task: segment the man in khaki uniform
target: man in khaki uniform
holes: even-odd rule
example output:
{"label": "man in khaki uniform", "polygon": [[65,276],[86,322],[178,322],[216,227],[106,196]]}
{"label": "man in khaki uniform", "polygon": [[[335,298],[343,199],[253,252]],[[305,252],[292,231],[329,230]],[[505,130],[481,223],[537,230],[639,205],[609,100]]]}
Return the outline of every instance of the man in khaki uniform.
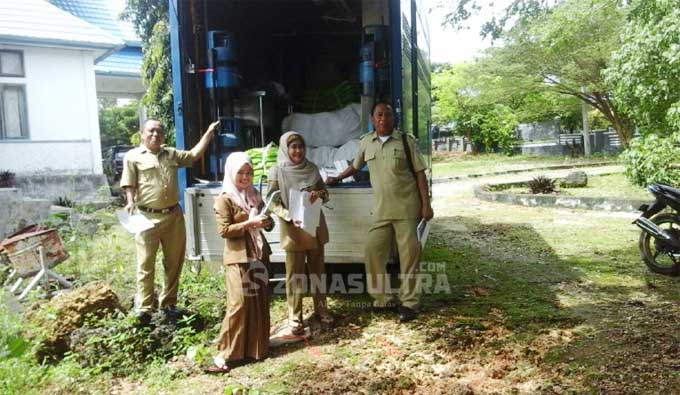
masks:
{"label": "man in khaki uniform", "polygon": [[417,278],[420,255],[420,247],[417,237],[417,226],[421,218],[428,222],[433,216],[425,173],[426,166],[422,157],[416,148],[414,135],[407,135],[407,142],[415,174],[411,171],[402,138],[402,133],[393,130],[394,123],[391,105],[384,103],[376,103],[371,114],[375,132],[362,136],[354,163],[336,178],[332,177],[327,180],[328,184],[333,184],[353,174],[367,164],[376,203],[373,214],[375,221],[369,230],[365,254],[368,290],[374,300],[374,307],[378,309],[392,309],[397,303],[393,295],[388,293],[389,279],[386,273],[386,264],[393,238],[396,242],[400,261],[401,281],[399,293],[399,320],[405,322],[414,319],[420,302],[420,291]]}
{"label": "man in khaki uniform", "polygon": [[153,308],[155,264],[158,247],[162,247],[164,259],[164,286],[159,299],[159,305],[170,318],[177,316],[176,304],[179,281],[185,254],[186,234],[183,213],[178,204],[179,200],[177,177],[177,168],[188,167],[203,155],[219,122],[212,123],[196,145],[189,151],[171,148],[164,145],[164,131],[159,121],[149,120],[144,123],[141,133],[141,145],[127,152],[124,158],[123,171],[120,184],[125,193],[127,203],[125,209],[132,214],[136,208],[154,223],[153,228],[135,235],[137,262],[137,294],[134,298],[139,322],[145,324],[149,322]]}

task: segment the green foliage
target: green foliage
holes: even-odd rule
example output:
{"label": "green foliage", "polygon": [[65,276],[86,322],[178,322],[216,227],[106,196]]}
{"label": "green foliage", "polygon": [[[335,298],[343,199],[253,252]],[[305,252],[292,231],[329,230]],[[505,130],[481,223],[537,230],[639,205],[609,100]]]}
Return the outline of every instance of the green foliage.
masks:
{"label": "green foliage", "polygon": [[680,132],[676,132],[670,136],[664,137],[653,134],[637,138],[632,141],[630,147],[620,155],[620,159],[625,167],[625,174],[635,185],[646,186],[658,182],[674,186],[680,186],[680,168],[673,167],[680,159]]}
{"label": "green foliage", "polygon": [[107,370],[115,375],[128,375],[136,372],[141,364],[150,362],[157,356],[157,352],[154,348],[155,343],[151,337],[149,328],[139,328],[134,326],[134,317],[111,316],[97,321],[92,321],[72,335],[76,340],[71,343],[75,345],[76,350],[73,354],[73,358],[82,366],[90,369],[96,374]]}
{"label": "green foliage", "polygon": [[662,135],[669,135],[680,130],[680,3],[676,0],[642,0],[632,12],[622,36],[623,43],[620,49],[613,55],[611,65],[606,71],[606,79],[614,88],[614,97],[621,107],[631,114],[642,134],[656,133]]}
{"label": "green foliage", "polygon": [[344,107],[356,101],[356,98],[359,96],[358,87],[348,81],[342,81],[340,84],[326,88],[322,88],[312,89],[305,91],[300,103],[300,112],[313,113],[328,111],[334,111]]}
{"label": "green foliage", "polygon": [[105,103],[101,103],[99,113],[99,118],[102,148],[118,145],[126,145],[131,144],[131,137],[137,133],[139,129],[139,116],[138,112],[139,104],[135,101],[123,106],[109,105]]}
{"label": "green foliage", "polygon": [[436,124],[445,124],[453,121],[456,125],[456,133],[467,137],[480,150],[491,151],[497,148],[507,153],[511,153],[511,148],[515,135],[514,130],[518,123],[517,118],[511,108],[503,104],[496,104],[487,96],[480,93],[482,89],[474,84],[473,70],[471,66],[466,64],[459,64],[443,70],[433,75],[433,94],[435,101],[433,108],[433,119]]}
{"label": "green foliage", "polygon": [[127,0],[127,5],[122,17],[132,22],[143,43],[143,58],[142,71],[144,83],[147,87],[147,91],[143,97],[141,104],[147,108],[147,114],[148,118],[159,120],[166,130],[165,143],[169,145],[175,145],[172,81],[170,55],[170,41],[168,19],[168,2],[153,0]]}
{"label": "green foliage", "polygon": [[135,317],[118,314],[90,321],[83,327],[75,331],[71,336],[71,343],[73,350],[71,357],[82,366],[96,374],[103,372],[108,372],[117,376],[127,376],[139,373],[139,366],[149,364],[153,361],[164,361],[174,356],[184,355],[190,347],[207,343],[208,339],[192,325],[196,323],[197,315],[191,314],[180,319],[176,325],[160,321],[154,321],[155,327],[139,327],[135,325]]}
{"label": "green foliage", "polygon": [[45,368],[35,364],[31,346],[22,336],[21,322],[18,317],[8,310],[0,296],[0,393],[11,395],[22,395],[28,393],[30,389],[38,385],[43,381],[45,374]]}
{"label": "green foliage", "polygon": [[[627,144],[632,135],[632,124],[626,113],[612,102],[609,88],[602,74],[608,63],[611,53],[620,47],[619,34],[624,26],[628,6],[616,0],[595,0],[591,1],[567,0],[559,2],[544,1],[517,0],[512,2],[499,21],[491,21],[498,26],[487,33],[503,38],[503,45],[487,50],[485,56],[477,61],[477,66],[487,79],[486,85],[493,88],[490,92],[502,102],[514,109],[526,108],[527,112],[518,116],[521,120],[533,118],[532,114],[563,117],[577,112],[573,101],[566,101],[567,106],[546,106],[542,104],[555,100],[548,93],[570,97],[586,103],[601,113],[617,132],[623,145]],[[505,22],[517,17],[513,27],[507,30]],[[459,4],[465,3],[474,4],[478,2],[460,0]],[[542,114],[540,109],[550,109]]]}
{"label": "green foliage", "polygon": [[[506,7],[502,15],[497,18],[495,17],[483,24],[480,31],[481,37],[489,37],[493,40],[501,38],[508,25],[518,21],[523,22],[529,21],[533,18],[546,12],[560,0],[512,0]],[[453,2],[451,13],[447,14],[445,22],[455,28],[460,30],[466,28],[466,21],[472,16],[479,13],[487,3],[491,7],[494,2],[484,2],[477,0],[457,0]]]}
{"label": "green foliage", "polygon": [[543,175],[540,175],[531,179],[528,183],[528,185],[532,194],[549,194],[555,192],[555,180]]}

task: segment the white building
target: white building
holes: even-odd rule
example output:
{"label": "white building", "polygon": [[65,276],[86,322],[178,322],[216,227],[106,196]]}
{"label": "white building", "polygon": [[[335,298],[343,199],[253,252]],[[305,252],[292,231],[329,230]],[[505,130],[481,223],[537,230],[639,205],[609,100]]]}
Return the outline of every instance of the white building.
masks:
{"label": "white building", "polygon": [[95,73],[95,62],[123,47],[123,40],[43,0],[1,0],[0,5],[0,170],[10,170],[18,175],[102,175],[102,170]]}

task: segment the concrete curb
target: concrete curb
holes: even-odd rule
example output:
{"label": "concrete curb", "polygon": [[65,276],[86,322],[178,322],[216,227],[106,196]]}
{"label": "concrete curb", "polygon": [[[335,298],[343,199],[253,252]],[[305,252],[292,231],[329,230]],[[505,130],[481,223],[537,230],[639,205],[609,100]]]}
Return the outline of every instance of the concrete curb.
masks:
{"label": "concrete curb", "polygon": [[614,161],[609,161],[605,162],[598,162],[577,164],[545,166],[532,168],[518,169],[485,173],[476,173],[459,176],[455,176],[433,179],[432,182],[434,184],[450,182],[465,179],[508,174],[513,174],[536,171],[543,170],[555,170],[576,168],[589,167],[595,167],[615,165],[618,164]]}
{"label": "concrete curb", "polygon": [[479,186],[474,189],[474,194],[478,199],[487,201],[519,205],[530,207],[552,207],[573,208],[595,210],[632,212],[637,211],[640,205],[650,203],[651,199],[645,200],[636,199],[598,198],[592,197],[562,196],[527,194],[514,194],[510,193],[489,191],[489,187],[502,185],[507,186],[516,186],[525,185],[527,182],[516,182],[510,183],[487,184]]}

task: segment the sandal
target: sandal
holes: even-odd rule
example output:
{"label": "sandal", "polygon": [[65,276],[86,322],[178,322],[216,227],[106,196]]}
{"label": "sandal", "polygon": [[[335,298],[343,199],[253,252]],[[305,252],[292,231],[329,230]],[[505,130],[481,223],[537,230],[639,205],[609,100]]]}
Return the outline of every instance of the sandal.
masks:
{"label": "sandal", "polygon": [[204,370],[205,373],[212,374],[224,374],[228,373],[231,369],[226,365],[222,367],[217,366],[213,365],[205,369]]}
{"label": "sandal", "polygon": [[295,324],[291,324],[291,334],[297,336],[301,336],[305,334],[305,329],[303,324],[299,324],[297,323]]}

